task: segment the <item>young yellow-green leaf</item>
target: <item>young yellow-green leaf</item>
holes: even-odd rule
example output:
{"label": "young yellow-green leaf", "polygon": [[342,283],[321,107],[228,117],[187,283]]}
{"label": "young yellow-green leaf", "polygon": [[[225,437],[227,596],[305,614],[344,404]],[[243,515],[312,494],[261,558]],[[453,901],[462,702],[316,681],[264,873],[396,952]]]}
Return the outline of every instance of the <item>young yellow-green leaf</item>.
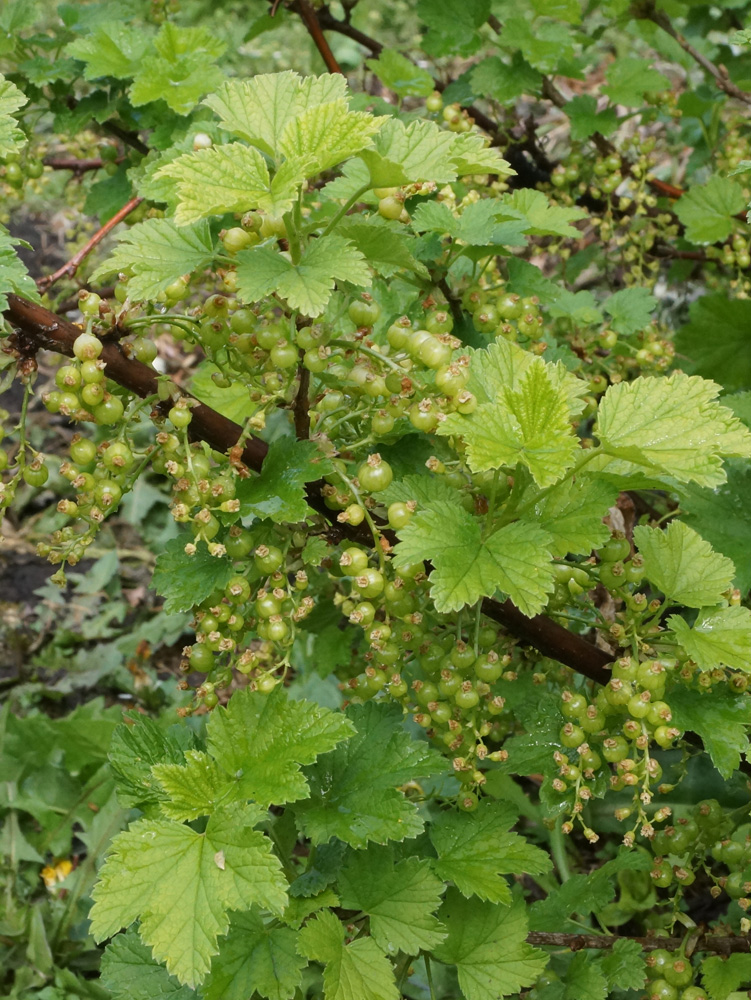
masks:
{"label": "young yellow-green leaf", "polygon": [[347,94],[346,78],[340,74],[302,78],[291,70],[279,73],[256,75],[247,80],[228,80],[213,94],[206,98],[205,103],[219,115],[221,124],[224,129],[252,144],[275,160],[279,159],[279,144],[286,124],[309,107],[345,99]]}
{"label": "young yellow-green leaf", "polygon": [[18,126],[13,114],[27,103],[28,99],[12,82],[8,80],[0,72],[0,156],[4,157],[9,153],[15,152],[26,143],[27,139],[25,134]]}
{"label": "young yellow-green leaf", "polygon": [[393,91],[398,97],[419,96],[426,97],[432,93],[435,88],[435,82],[432,76],[428,71],[417,66],[410,60],[393,49],[384,48],[377,58],[366,59],[366,65],[388,89]]}
{"label": "young yellow-green leaf", "polygon": [[92,275],[92,280],[121,272],[132,274],[128,284],[128,296],[135,301],[154,299],[179,277],[210,264],[213,256],[213,243],[207,222],[178,229],[173,220],[162,219],[149,219],[130,228],[119,235],[119,242],[108,258]]}
{"label": "young yellow-green leaf", "polygon": [[202,96],[219,85],[224,75],[213,63],[223,52],[226,47],[225,43],[203,26],[191,27],[181,27],[168,20],[162,26],[154,42],[157,55],[144,57],[136,72],[129,93],[132,104],[137,106],[163,99],[171,109],[181,115],[190,112]]}
{"label": "young yellow-green leaf", "polygon": [[689,689],[682,685],[670,692],[670,705],[672,713],[672,724],[682,730],[691,730],[699,735],[714,765],[726,780],[738,769],[742,754],[749,755],[749,727],[751,723],[751,703],[746,695],[733,695],[727,690],[705,690]]}
{"label": "young yellow-green leaf", "polygon": [[674,207],[674,211],[686,228],[686,239],[693,243],[704,245],[725,240],[733,231],[735,224],[734,217],[745,209],[747,200],[739,183],[714,174],[705,185],[693,186],[679,198]]}
{"label": "young yellow-green leaf", "polygon": [[[501,338],[496,340],[486,349],[470,351],[470,378],[467,388],[476,395],[479,402],[493,402],[504,389],[518,390],[520,381],[532,365],[536,364],[539,359],[530,352],[507,340]],[[548,378],[556,390],[560,387],[564,389],[572,418],[582,412],[584,406],[583,397],[588,391],[588,384],[568,371],[560,361],[547,365]]]}
{"label": "young yellow-green leaf", "polygon": [[435,915],[445,886],[431,871],[429,861],[412,857],[406,858],[395,864],[393,848],[371,846],[365,851],[351,852],[339,879],[341,905],[348,909],[360,910],[368,914],[370,921],[370,933],[375,942],[386,954],[394,956],[400,951],[414,956],[421,950],[431,951],[447,935]]}
{"label": "young yellow-green leaf", "polygon": [[287,159],[297,158],[311,163],[312,173],[318,173],[328,169],[359,152],[370,144],[372,136],[378,132],[385,120],[367,113],[349,111],[346,101],[342,99],[333,102],[310,107],[286,123],[279,141],[279,151]]}
{"label": "young yellow-green leaf", "polygon": [[396,986],[392,965],[373,940],[367,937],[357,939],[346,945],[343,925],[329,909],[319,914],[306,924],[299,934],[298,949],[305,957],[324,965],[323,983],[325,1000],[399,1000],[400,994]]}
{"label": "young yellow-green leaf", "polygon": [[693,482],[706,486],[717,486],[727,480],[721,461],[725,457],[751,457],[751,431],[728,409],[716,400],[721,387],[708,380],[676,372],[667,377],[640,377],[631,382],[622,382],[610,387],[602,398],[594,431],[608,454],[645,466],[684,482]]}
{"label": "young yellow-green leaf", "polygon": [[314,240],[306,248],[297,264],[293,264],[288,256],[264,246],[240,252],[237,256],[237,292],[243,302],[254,303],[274,292],[305,316],[315,317],[324,312],[337,280],[362,287],[371,285],[371,276],[365,259],[349,240],[337,235],[328,235]]}
{"label": "young yellow-green leaf", "polygon": [[306,961],[297,952],[297,932],[289,928],[269,926],[254,912],[233,915],[228,935],[219,942],[219,952],[212,962],[211,970],[201,990],[203,1000],[245,1000],[252,996],[260,996],[272,1000],[291,1000],[300,984]]}
{"label": "young yellow-green leaf", "polygon": [[185,553],[186,536],[179,536],[169,540],[157,557],[152,581],[152,585],[158,594],[165,597],[165,610],[169,613],[188,611],[226,585],[234,572],[230,559],[211,555],[205,543],[200,541],[193,556]]}
{"label": "young yellow-green leaf", "polygon": [[213,814],[217,809],[237,801],[241,798],[239,784],[222,771],[213,759],[202,751],[190,750],[185,753],[184,761],[177,763],[158,763],[152,767],[152,773],[168,797],[160,803],[162,813],[169,819],[180,821],[191,821],[201,816]]}
{"label": "young yellow-green leaf", "polygon": [[138,68],[150,39],[143,26],[136,27],[123,21],[106,21],[98,24],[90,34],[76,39],[66,47],[66,54],[85,63],[84,77],[87,81],[107,76],[119,79],[129,79],[133,77]]}
{"label": "young yellow-green leaf", "polygon": [[551,864],[548,854],[508,829],[517,819],[515,810],[505,803],[485,799],[474,813],[443,811],[431,825],[429,835],[438,859],[432,861],[433,869],[441,879],[452,881],[464,896],[476,896],[482,900],[498,903],[512,903],[511,888],[502,875],[523,872],[533,875],[543,874],[550,870]]}
{"label": "young yellow-green leaf", "polygon": [[704,671],[725,666],[751,673],[751,609],[741,606],[732,607],[701,609],[692,627],[680,615],[673,615],[668,620],[668,625],[689,657]]}
{"label": "young yellow-green leaf", "polygon": [[570,223],[587,217],[586,211],[577,207],[568,208],[554,205],[544,193],[530,188],[521,188],[503,196],[504,209],[511,217],[524,219],[529,224],[529,232],[535,235],[581,236],[580,232]]}
{"label": "young yellow-green leaf", "polygon": [[169,974],[164,966],[156,962],[151,953],[151,949],[142,942],[134,927],[125,933],[118,934],[106,947],[101,964],[101,983],[115,997],[130,1000],[197,1000],[197,994],[189,987],[181,984]]}
{"label": "young yellow-green leaf", "polygon": [[176,183],[178,203],[174,218],[178,226],[185,226],[211,215],[220,215],[228,212],[241,213],[259,207],[277,217],[289,209],[305,176],[305,172],[295,169],[276,175],[272,181],[264,158],[259,151],[240,143],[231,143],[185,154],[166,164],[156,172],[155,178],[172,178]]}
{"label": "young yellow-green leaf", "polygon": [[471,414],[464,416],[457,413],[451,415],[437,427],[440,435],[459,435],[467,444],[467,460],[472,471],[477,472],[507,467],[514,468],[517,463],[527,466],[539,487],[550,486],[557,482],[573,464],[576,452],[580,450],[579,442],[571,427],[569,403],[565,387],[556,378],[549,365],[536,357],[519,378],[516,387],[504,386],[494,401],[482,404]]}
{"label": "young yellow-green leaf", "polygon": [[333,465],[311,441],[291,441],[279,437],[270,446],[259,475],[238,483],[236,497],[240,503],[240,516],[245,517],[252,515],[279,523],[302,521],[311,514],[306,502],[305,484],[319,479],[331,471]]}
{"label": "young yellow-green leaf", "polygon": [[547,602],[547,595],[554,589],[549,535],[535,524],[518,522],[506,525],[483,540],[481,522],[452,501],[436,501],[427,509],[419,510],[399,533],[400,540],[395,549],[394,558],[396,568],[429,559],[434,566],[430,576],[431,596],[439,613],[454,611],[500,591],[508,596],[524,614],[529,616],[539,613]]}
{"label": "young yellow-green leaf", "polygon": [[245,910],[256,904],[280,915],[286,904],[286,882],[269,840],[252,828],[264,814],[257,807],[233,806],[212,815],[204,833],[197,833],[188,826],[167,820],[139,820],[115,837],[92,894],[95,901],[91,913],[91,932],[98,942],[140,919],[141,940],[152,947],[153,954],[182,983],[193,986],[202,981],[209,968],[211,956],[218,952],[217,938],[228,930],[228,910]]}
{"label": "young yellow-green leaf", "polygon": [[493,1000],[516,993],[534,982],[546,966],[549,957],[526,942],[527,930],[526,908],[521,899],[511,906],[468,900],[456,890],[450,889],[438,915],[449,930],[447,939],[434,950],[434,957],[442,963],[456,967],[463,998],[467,1000]]}
{"label": "young yellow-green leaf", "polygon": [[470,132],[455,136],[450,149],[450,156],[459,177],[482,173],[490,173],[495,174],[502,178],[515,175],[515,171],[496,148],[488,146],[488,140],[481,134]]}
{"label": "young yellow-green leaf", "polygon": [[694,608],[704,608],[721,603],[734,578],[735,568],[731,560],[717,552],[695,531],[683,522],[673,520],[665,530],[638,525],[634,530],[634,540],[644,560],[644,571],[647,578],[674,603],[678,603]]}
{"label": "young yellow-green leaf", "polygon": [[452,157],[454,133],[442,130],[432,121],[416,120],[407,125],[395,118],[387,118],[373,141],[373,148],[364,150],[358,154],[368,167],[372,187],[392,187],[420,180],[444,183],[457,179],[457,169]]}
{"label": "young yellow-green leaf", "polygon": [[212,712],[208,726],[208,749],[220,769],[237,787],[236,797],[251,799],[265,806],[290,802],[306,797],[309,791],[308,783],[301,770],[301,765],[310,764],[321,754],[325,754],[352,735],[355,726],[343,715],[306,701],[289,700],[283,688],[277,687],[271,694],[265,695],[247,688],[235,693],[226,707],[221,707]]}
{"label": "young yellow-green leaf", "polygon": [[170,109],[179,114],[187,114],[193,109],[203,95],[215,88],[222,79],[223,73],[219,68],[206,61],[206,56],[199,52],[183,54],[173,61],[159,56],[146,56],[141,62],[129,91],[131,103],[136,107],[163,99]]}
{"label": "young yellow-green leaf", "polygon": [[575,480],[567,480],[555,487],[535,505],[536,523],[552,537],[551,550],[554,556],[563,557],[569,554],[587,554],[607,541],[610,536],[610,528],[603,523],[603,518],[616,500],[619,491],[616,485],[581,473]]}
{"label": "young yellow-green leaf", "polygon": [[324,844],[334,836],[355,848],[362,848],[370,841],[383,844],[391,840],[399,841],[421,834],[424,823],[415,806],[405,798],[399,787],[409,781],[445,773],[445,759],[423,742],[412,739],[402,727],[402,713],[398,706],[369,702],[360,706],[352,705],[347,710],[347,716],[355,725],[357,732],[353,737],[307,769],[306,774],[311,790],[310,798],[297,803],[294,808],[300,827],[315,844]]}

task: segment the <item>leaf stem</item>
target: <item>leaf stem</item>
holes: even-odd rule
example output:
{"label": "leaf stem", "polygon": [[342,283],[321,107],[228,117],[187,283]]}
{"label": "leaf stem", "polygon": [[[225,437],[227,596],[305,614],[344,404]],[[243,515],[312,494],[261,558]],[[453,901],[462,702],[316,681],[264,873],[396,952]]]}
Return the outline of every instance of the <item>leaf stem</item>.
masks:
{"label": "leaf stem", "polygon": [[361,196],[371,189],[370,181],[356,191],[339,210],[323,231],[321,235],[323,237],[327,236],[336,226],[355,204]]}
{"label": "leaf stem", "polygon": [[430,1000],[436,1000],[436,996],[433,983],[432,974],[429,955],[427,953],[423,953],[423,957],[425,965],[427,982],[429,988]]}

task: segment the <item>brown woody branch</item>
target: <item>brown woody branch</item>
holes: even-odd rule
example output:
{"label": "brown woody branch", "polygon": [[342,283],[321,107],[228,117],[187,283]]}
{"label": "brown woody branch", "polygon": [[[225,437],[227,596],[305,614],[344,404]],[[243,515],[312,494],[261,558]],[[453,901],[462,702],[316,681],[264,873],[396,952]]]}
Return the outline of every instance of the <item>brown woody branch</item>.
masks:
{"label": "brown woody branch", "polygon": [[46,291],[61,278],[66,275],[73,277],[81,263],[103,238],[144,201],[142,197],[135,197],[128,202],[92,236],[82,248],[65,264],[52,274],[38,279],[36,283],[40,291]]}
{"label": "brown woody branch", "polygon": [[[577,934],[554,932],[530,932],[526,940],[531,944],[550,947],[564,947],[574,951],[585,949],[609,949],[622,939],[636,942],[646,951],[661,949],[672,951],[680,950],[686,938],[672,937],[637,937],[610,935]],[[726,936],[700,934],[698,937],[691,937],[686,951],[688,955],[698,951],[724,955],[735,953],[746,953],[751,951],[751,939],[748,935]]]}
{"label": "brown woody branch", "polygon": [[307,0],[295,0],[291,7],[300,15],[324,62],[330,73],[344,75],[323,33],[317,13]]}
{"label": "brown woody branch", "polygon": [[[54,170],[68,170],[79,176],[86,172],[100,169],[104,167],[105,161],[101,158],[92,158],[84,159],[73,157],[48,157],[43,160],[44,165],[49,167]],[[119,157],[115,160],[110,162],[119,163],[123,161],[125,157]]]}
{"label": "brown woody branch", "polygon": [[[610,676],[606,666],[610,657],[591,643],[543,615],[527,618],[509,601],[501,602],[488,598],[483,601],[482,609],[484,614],[545,655],[562,663],[598,683],[606,683]],[[73,357],[73,343],[82,331],[67,320],[16,295],[9,295],[5,318],[12,326],[21,331],[30,350],[47,349]],[[153,369],[126,355],[117,342],[104,342],[101,359],[106,363],[106,376],[142,398],[157,394],[158,385]],[[207,441],[217,452],[228,453],[243,433],[241,427],[204,404],[198,402],[192,410],[193,418],[189,429],[192,439]],[[330,523],[328,535],[335,542],[345,538],[372,546],[372,538],[366,525],[354,526],[335,522],[336,514],[326,506],[322,493],[323,481],[307,484],[307,502]],[[268,447],[261,439],[251,437],[246,440],[241,459],[251,470],[261,472]],[[169,400],[156,407],[163,413],[172,405]],[[382,534],[393,544],[397,539],[385,529]],[[175,385],[173,395],[189,395]]]}

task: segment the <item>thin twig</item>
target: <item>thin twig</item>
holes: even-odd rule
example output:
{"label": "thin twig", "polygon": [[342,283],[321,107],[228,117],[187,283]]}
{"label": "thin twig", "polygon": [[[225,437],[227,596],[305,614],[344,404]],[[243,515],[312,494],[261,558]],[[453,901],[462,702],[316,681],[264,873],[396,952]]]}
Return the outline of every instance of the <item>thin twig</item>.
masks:
{"label": "thin twig", "polygon": [[310,435],[309,393],[310,383],[310,370],[300,363],[299,368],[299,382],[294,404],[294,418],[295,430],[298,440],[307,440]]}
{"label": "thin twig", "polygon": [[715,64],[690,44],[687,39],[676,30],[665,11],[657,11],[653,4],[643,15],[654,23],[674,39],[687,54],[708,73],[713,77],[720,89],[730,96],[747,104],[751,104],[751,93],[744,91],[731,81],[727,70],[724,66]]}
{"label": "thin twig", "polygon": [[61,278],[67,275],[71,277],[75,274],[79,266],[94,248],[101,242],[103,238],[136,208],[142,203],[143,197],[134,197],[98,230],[89,240],[70,260],[51,275],[45,276],[37,280],[37,286],[40,291],[46,291]]}

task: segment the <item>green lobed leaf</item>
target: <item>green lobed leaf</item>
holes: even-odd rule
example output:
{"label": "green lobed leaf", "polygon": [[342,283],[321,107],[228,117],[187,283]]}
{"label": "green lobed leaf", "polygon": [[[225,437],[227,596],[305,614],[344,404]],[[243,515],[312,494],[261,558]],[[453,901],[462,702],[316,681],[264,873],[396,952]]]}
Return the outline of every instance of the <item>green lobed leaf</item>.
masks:
{"label": "green lobed leaf", "polygon": [[91,281],[125,271],[132,275],[128,283],[128,296],[135,301],[156,299],[166,288],[181,276],[207,266],[213,258],[213,242],[207,222],[178,228],[171,219],[145,219],[118,236],[119,242],[107,260],[97,268],[91,276]]}
{"label": "green lobed leaf", "polygon": [[192,110],[203,95],[217,87],[225,75],[213,63],[224,51],[226,44],[206,27],[181,27],[168,20],[162,26],[154,42],[157,54],[143,59],[135,74],[129,93],[131,103],[136,107],[163,99],[170,109],[179,114],[186,114]]}
{"label": "green lobed leaf", "polygon": [[587,213],[582,209],[575,207],[569,208],[558,206],[551,202],[544,193],[530,188],[521,188],[501,197],[507,214],[524,220],[528,223],[530,232],[534,235],[554,235],[579,237],[580,233],[571,223],[587,217]]}
{"label": "green lobed leaf", "polygon": [[622,989],[639,990],[643,988],[646,976],[645,957],[643,949],[639,943],[624,936],[614,941],[612,947],[600,957],[600,966],[607,980],[607,984],[610,989]]}
{"label": "green lobed leaf", "polygon": [[280,438],[271,443],[260,474],[239,483],[236,492],[236,497],[240,502],[240,513],[242,517],[255,516],[261,518],[267,518],[277,523],[304,521],[312,513],[306,502],[305,484],[319,479],[331,471],[331,463],[314,443],[309,441],[296,441]]}
{"label": "green lobed leaf", "polygon": [[504,158],[498,149],[489,145],[489,140],[480,133],[474,132],[467,132],[454,136],[450,151],[450,156],[459,178],[468,175],[490,173],[502,177],[513,176],[516,172]]}
{"label": "green lobed leaf", "polygon": [[430,559],[434,567],[430,575],[431,595],[438,612],[455,611],[500,591],[507,595],[523,613],[529,616],[539,613],[553,588],[550,536],[535,524],[518,522],[506,525],[482,539],[482,523],[454,502],[436,501],[427,509],[419,510],[398,534],[400,539],[394,551],[394,563],[397,568]]}
{"label": "green lobed leaf", "polygon": [[18,256],[15,247],[19,245],[25,245],[23,240],[12,237],[0,224],[0,313],[8,307],[7,295],[11,293],[19,295],[24,298],[36,302],[41,300],[35,283],[29,274],[25,265]]}
{"label": "green lobed leaf", "polygon": [[298,949],[305,957],[324,965],[323,983],[325,1000],[399,1000],[400,994],[396,987],[392,965],[371,938],[363,937],[345,945],[345,933],[342,924],[330,910],[324,910],[307,923],[299,934]]}
{"label": "green lobed leaf", "polygon": [[411,249],[414,240],[408,237],[398,223],[391,223],[375,215],[370,217],[346,218],[337,227],[337,233],[351,242],[366,259],[369,265],[383,277],[390,278],[403,269],[415,272],[425,277],[427,270],[413,255]]}
{"label": "green lobed leaf", "polygon": [[570,120],[570,134],[572,139],[579,141],[587,139],[596,133],[608,138],[618,127],[619,123],[617,114],[614,108],[608,107],[598,111],[598,100],[594,95],[584,94],[575,97],[565,105],[563,110]]}
{"label": "green lobed leaf", "polygon": [[374,137],[372,149],[364,149],[358,154],[368,167],[371,187],[395,187],[414,181],[433,181],[444,183],[457,179],[457,169],[452,159],[451,153],[455,138],[452,133],[441,129],[432,121],[416,120],[407,125],[395,118],[388,118]]}
{"label": "green lobed leaf", "polygon": [[676,201],[674,208],[675,213],[686,228],[685,238],[693,243],[704,245],[724,240],[731,234],[734,228],[734,216],[745,210],[747,200],[739,183],[714,174],[705,185],[693,186]]}
{"label": "green lobed leaf", "polygon": [[338,880],[341,904],[345,908],[363,911],[369,915],[370,933],[377,946],[388,955],[395,956],[399,951],[415,956],[421,950],[430,951],[445,938],[446,934],[435,913],[445,886],[432,872],[429,861],[411,857],[395,862],[393,848],[372,846],[365,851],[351,852]]}
{"label": "green lobed leaf", "polygon": [[711,956],[704,959],[701,964],[702,982],[709,995],[710,1000],[729,1000],[730,996],[742,986],[747,985],[751,982],[751,955],[745,954],[732,954],[726,957]]}
{"label": "green lobed leaf", "polygon": [[308,107],[284,126],[278,147],[279,151],[288,161],[295,158],[310,165],[312,172],[317,173],[328,169],[359,152],[371,144],[372,137],[381,129],[385,119],[375,117],[369,113],[349,111],[346,100],[340,100]]}
{"label": "green lobed leaf", "polygon": [[[258,408],[258,404],[251,400],[249,387],[240,380],[234,381],[228,386],[218,386],[211,376],[220,373],[220,369],[210,361],[204,360],[193,371],[188,383],[189,390],[200,401],[218,411],[224,416],[238,424],[242,425]],[[245,481],[241,480],[238,485],[243,486]]]}
{"label": "green lobed leaf", "polygon": [[294,810],[300,827],[315,844],[324,844],[334,836],[355,848],[363,847],[370,841],[381,843],[418,836],[425,823],[415,807],[398,788],[408,781],[445,773],[445,761],[425,743],[414,740],[402,729],[402,713],[398,706],[369,703],[350,706],[345,713],[357,730],[353,737],[308,768],[305,773],[311,789],[310,798],[295,805]]}
{"label": "green lobed leaf", "polygon": [[19,150],[27,141],[25,133],[18,126],[14,113],[26,104],[29,99],[9,80],[0,72],[0,157],[4,157]]}
{"label": "green lobed leaf", "polygon": [[602,307],[611,317],[611,325],[614,330],[625,335],[630,335],[646,328],[651,321],[651,314],[656,308],[658,303],[656,298],[644,287],[633,287],[620,290],[607,298]]}
{"label": "green lobed leaf", "polygon": [[585,555],[604,544],[610,536],[610,528],[602,522],[608,510],[616,501],[619,492],[616,485],[594,477],[580,474],[575,480],[566,480],[547,493],[535,506],[536,523],[552,537],[551,550],[554,556],[563,557],[568,554]]}
{"label": "green lobed leaf", "polygon": [[191,748],[193,738],[189,731],[182,727],[173,727],[165,733],[156,721],[145,715],[126,715],[123,721],[114,731],[109,749],[109,762],[116,779],[118,799],[124,807],[144,809],[165,799],[165,794],[161,786],[152,773],[152,765],[162,763],[181,764],[184,759],[184,752]]}
{"label": "green lobed leaf", "polygon": [[168,541],[156,559],[152,585],[158,594],[166,598],[164,608],[166,612],[171,613],[190,610],[217,591],[224,588],[233,574],[232,562],[228,558],[210,555],[205,542],[199,541],[194,555],[189,555],[184,551],[188,540],[184,534]]}
{"label": "green lobed leaf", "polygon": [[667,623],[689,657],[703,670],[710,670],[716,667],[726,666],[751,673],[751,609],[741,606],[733,606],[725,608],[701,609],[692,627],[679,615],[670,616]]}
{"label": "green lobed leaf", "polygon": [[212,962],[211,970],[201,990],[203,1000],[246,1000],[251,996],[260,996],[272,1000],[292,1000],[302,980],[302,971],[307,962],[297,952],[297,932],[289,928],[269,926],[254,912],[233,915],[228,933],[219,943],[219,950]]}
{"label": "green lobed leaf", "polygon": [[[730,298],[722,293],[703,296],[690,305],[689,322],[677,330],[675,342],[677,352],[686,358],[681,367],[688,373],[713,379],[722,385],[727,393],[751,388],[751,353],[748,349],[748,331],[751,327],[751,301]],[[706,331],[713,331],[709,337]]]}
{"label": "green lobed leaf", "polygon": [[122,997],[131,1000],[194,1000],[198,996],[189,986],[180,984],[167,970],[152,957],[151,949],[142,942],[136,930],[132,928],[126,932],[116,935],[107,946],[102,957],[101,968],[101,984],[116,997]]}
{"label": "green lobed leaf", "polygon": [[468,1000],[498,1000],[533,984],[547,964],[548,956],[526,942],[527,928],[526,908],[521,900],[507,906],[467,899],[456,890],[450,888],[439,914],[448,931],[448,938],[434,950],[433,954],[438,961],[456,967],[462,995]]}
{"label": "green lobed leaf", "polygon": [[173,821],[141,819],[115,837],[93,892],[94,904],[90,914],[92,934],[98,942],[140,918],[140,936],[154,954],[181,983],[194,986],[202,981],[209,969],[211,957],[218,952],[218,937],[226,932],[229,923],[228,910],[245,910],[256,904],[280,915],[286,904],[286,883],[268,837],[252,829],[263,814],[257,807],[234,806],[213,814],[203,834]]}
{"label": "green lobed leaf", "polygon": [[740,765],[741,754],[748,755],[749,741],[748,731],[751,724],[751,706],[747,697],[740,695],[731,695],[727,690],[705,691],[678,687],[670,693],[670,704],[673,718],[671,724],[683,730],[691,730],[699,735],[715,766],[724,779],[728,779]]}
{"label": "green lobed leaf", "polygon": [[238,795],[264,805],[281,804],[307,797],[310,787],[300,766],[313,763],[320,754],[327,754],[343,741],[350,739],[355,729],[353,723],[340,713],[316,705],[311,702],[289,700],[282,687],[277,687],[269,696],[246,689],[236,692],[227,705],[213,712],[208,727],[208,748],[220,769],[236,783]]}
{"label": "green lobed leaf", "polygon": [[419,96],[426,97],[431,94],[435,87],[435,83],[431,75],[428,71],[417,66],[409,59],[392,49],[387,48],[382,50],[378,57],[366,60],[366,64],[384,85],[402,98],[412,96]]}
{"label": "green lobed leaf", "polygon": [[237,253],[237,289],[241,300],[247,303],[254,303],[274,292],[302,314],[314,318],[325,311],[336,281],[349,283],[361,287],[370,286],[371,278],[366,260],[350,241],[338,235],[320,236],[309,244],[303,252],[298,264],[293,264],[288,257],[266,245]]}
{"label": "green lobed leaf", "polygon": [[714,486],[725,482],[726,474],[722,466],[723,456],[751,457],[751,432],[725,407],[716,400],[720,387],[713,382],[678,372],[666,377],[640,377],[631,382],[622,382],[609,388],[601,400],[594,433],[608,454],[660,471],[681,481]]}
{"label": "green lobed leaf", "polygon": [[541,992],[540,1000],[606,1000],[609,995],[607,980],[598,958],[594,962],[586,951],[581,951],[574,955],[560,981],[548,984]]}
{"label": "green lobed leaf", "polygon": [[475,896],[484,901],[509,904],[512,900],[510,885],[502,876],[524,872],[534,875],[543,874],[551,869],[550,859],[547,854],[508,829],[518,819],[515,810],[506,803],[483,800],[477,810],[471,813],[449,811],[441,812],[429,828],[429,836],[438,857],[432,863],[433,869],[440,878],[452,882],[464,896]]}
{"label": "green lobed leaf", "polygon": [[670,81],[661,73],[653,68],[649,60],[629,57],[621,57],[611,62],[606,74],[608,84],[601,89],[616,103],[629,107],[641,107],[644,103],[644,95],[651,91],[661,91],[670,88]]}
{"label": "green lobed leaf", "polygon": [[734,578],[735,568],[731,560],[713,550],[710,544],[684,522],[672,521],[666,530],[638,525],[634,530],[634,540],[644,560],[644,571],[647,578],[673,602],[696,608],[702,608],[721,603]]}
{"label": "green lobed leaf", "polygon": [[149,34],[142,26],[137,27],[122,21],[114,20],[98,24],[90,34],[76,39],[66,46],[66,54],[85,63],[84,78],[89,81],[104,77],[113,77],[117,79],[129,79],[133,77],[139,66],[145,50],[151,41]]}
{"label": "green lobed leaf", "polygon": [[526,61],[541,73],[553,72],[562,63],[566,64],[574,55],[574,36],[569,26],[556,21],[540,21],[536,18],[534,24],[525,15],[505,17],[500,43],[510,51],[519,50]]}
{"label": "green lobed leaf", "polygon": [[160,762],[151,767],[152,774],[167,796],[160,803],[161,813],[169,819],[180,821],[191,821],[203,816],[212,814],[222,807],[238,801],[241,797],[239,783],[231,781],[212,758],[202,751],[188,749],[179,763]]}
{"label": "green lobed leaf", "polygon": [[240,214],[255,208],[260,208],[276,217],[283,215],[291,206],[305,177],[305,163],[291,163],[287,170],[280,171],[271,179],[265,160],[259,151],[238,142],[186,153],[156,170],[155,179],[170,178],[176,182],[178,200],[175,221],[178,226],[185,226],[211,215],[220,215],[230,212]]}
{"label": "green lobed leaf", "polygon": [[550,486],[557,482],[573,464],[576,452],[580,450],[578,440],[571,427],[568,395],[555,370],[540,358],[535,358],[521,375],[514,387],[504,386],[494,401],[479,405],[470,415],[450,414],[436,430],[441,436],[458,435],[466,442],[468,466],[475,472],[514,467],[519,463],[527,467],[540,488]]}
{"label": "green lobed leaf", "polygon": [[339,74],[325,74],[320,76],[303,78],[291,70],[272,74],[259,74],[245,80],[228,80],[204,101],[219,116],[222,127],[227,131],[247,141],[275,160],[279,159],[279,144],[287,124],[309,107],[344,100],[347,95],[346,78]]}
{"label": "green lobed leaf", "polygon": [[506,62],[496,55],[483,59],[473,67],[470,77],[473,90],[478,94],[491,98],[501,104],[508,104],[525,94],[538,94],[542,84],[542,75],[527,63],[519,51],[513,53],[510,62]]}
{"label": "green lobed leaf", "polygon": [[[485,349],[470,352],[470,378],[467,388],[477,396],[479,403],[494,401],[506,389],[517,391],[522,378],[530,367],[538,362],[536,356],[508,340],[498,338]],[[580,413],[585,405],[582,398],[587,391],[587,383],[569,372],[561,362],[548,363],[547,372],[550,383],[556,390],[560,384],[565,390],[572,419]]]}
{"label": "green lobed leaf", "polygon": [[736,565],[736,574],[735,584],[745,596],[751,587],[751,519],[747,518],[748,498],[751,494],[751,469],[738,467],[733,462],[727,469],[728,479],[726,483],[712,489],[689,486],[681,500],[684,521],[711,543],[714,549],[733,559]]}
{"label": "green lobed leaf", "polygon": [[590,874],[575,874],[545,898],[534,902],[530,909],[530,924],[532,929],[544,931],[569,930],[568,917],[575,913],[584,916],[607,905],[613,899],[613,879],[618,872],[627,870],[648,871],[652,863],[649,855],[627,850],[606,862]]}

